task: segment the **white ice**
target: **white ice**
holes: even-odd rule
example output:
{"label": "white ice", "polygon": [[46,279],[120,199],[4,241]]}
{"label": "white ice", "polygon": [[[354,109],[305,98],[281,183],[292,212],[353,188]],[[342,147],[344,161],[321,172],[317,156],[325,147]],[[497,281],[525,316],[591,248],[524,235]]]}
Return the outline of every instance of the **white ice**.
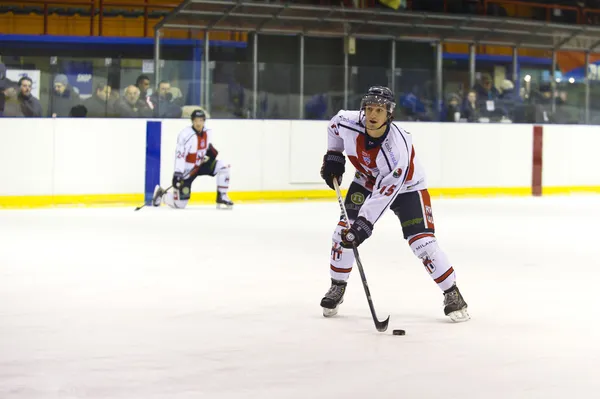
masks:
{"label": "white ice", "polygon": [[[329,286],[330,237],[340,215],[337,202],[238,204],[233,211],[218,211],[211,205],[182,210],[115,208],[0,211],[0,399],[100,398],[104,399],[357,398],[512,398],[591,398],[599,396],[600,339],[599,254],[600,196],[575,196],[558,198],[433,199],[438,239],[455,267],[460,288],[467,301],[472,321],[453,325],[442,313],[442,294],[402,238],[399,222],[390,211],[376,226],[373,236],[359,248],[379,318],[391,315],[389,331],[380,334],[373,325],[357,269],[353,271],[346,297],[337,318],[323,319],[318,302]],[[406,329],[406,336],[392,336],[391,329]]]}

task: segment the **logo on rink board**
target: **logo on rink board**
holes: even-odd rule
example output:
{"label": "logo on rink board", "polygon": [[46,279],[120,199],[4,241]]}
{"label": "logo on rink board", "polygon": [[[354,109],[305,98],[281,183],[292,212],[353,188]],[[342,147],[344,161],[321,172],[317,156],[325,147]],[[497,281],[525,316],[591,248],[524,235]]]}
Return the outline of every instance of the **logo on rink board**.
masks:
{"label": "logo on rink board", "polygon": [[359,192],[352,194],[350,198],[352,203],[356,204],[357,205],[362,205],[364,202],[365,198],[363,194]]}

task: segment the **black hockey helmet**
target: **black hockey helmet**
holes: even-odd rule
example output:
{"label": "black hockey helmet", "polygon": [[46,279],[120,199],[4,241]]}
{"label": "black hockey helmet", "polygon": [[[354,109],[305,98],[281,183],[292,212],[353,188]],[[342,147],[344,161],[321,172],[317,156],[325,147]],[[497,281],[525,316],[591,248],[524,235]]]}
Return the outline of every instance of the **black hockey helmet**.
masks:
{"label": "black hockey helmet", "polygon": [[191,115],[191,120],[194,121],[194,119],[199,118],[206,120],[206,116],[205,112],[201,109],[197,109],[193,111]]}
{"label": "black hockey helmet", "polygon": [[395,100],[394,94],[389,88],[382,86],[372,86],[362,98],[360,107],[361,111],[365,110],[366,106],[371,105],[376,105],[385,107],[389,115],[393,114],[396,105]]}

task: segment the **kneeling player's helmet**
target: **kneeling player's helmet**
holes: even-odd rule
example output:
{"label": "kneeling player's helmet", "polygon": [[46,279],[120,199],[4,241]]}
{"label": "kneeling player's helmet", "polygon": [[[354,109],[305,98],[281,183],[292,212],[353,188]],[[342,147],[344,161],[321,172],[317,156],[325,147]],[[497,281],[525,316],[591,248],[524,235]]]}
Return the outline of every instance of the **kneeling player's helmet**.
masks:
{"label": "kneeling player's helmet", "polygon": [[197,118],[201,118],[205,120],[206,120],[206,115],[204,111],[200,109],[197,109],[193,111],[191,115],[191,119],[192,121]]}
{"label": "kneeling player's helmet", "polygon": [[392,91],[389,88],[381,86],[374,86],[370,87],[366,94],[362,98],[360,108],[363,112],[367,105],[376,105],[385,107],[388,113],[389,114],[393,114],[396,105],[394,95]]}

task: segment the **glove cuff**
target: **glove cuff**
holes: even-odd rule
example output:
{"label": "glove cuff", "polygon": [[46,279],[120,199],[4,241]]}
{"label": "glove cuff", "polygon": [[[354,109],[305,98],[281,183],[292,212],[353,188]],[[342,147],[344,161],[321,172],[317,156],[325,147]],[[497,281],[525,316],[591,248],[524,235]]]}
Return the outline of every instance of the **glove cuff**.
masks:
{"label": "glove cuff", "polygon": [[345,164],[345,158],[343,154],[343,153],[335,151],[328,151],[325,156],[325,161],[328,162],[335,162],[343,164]]}
{"label": "glove cuff", "polygon": [[359,233],[366,235],[365,239],[366,238],[370,237],[372,234],[373,229],[373,225],[367,220],[363,217],[358,217],[352,225],[352,229],[353,228]]}

